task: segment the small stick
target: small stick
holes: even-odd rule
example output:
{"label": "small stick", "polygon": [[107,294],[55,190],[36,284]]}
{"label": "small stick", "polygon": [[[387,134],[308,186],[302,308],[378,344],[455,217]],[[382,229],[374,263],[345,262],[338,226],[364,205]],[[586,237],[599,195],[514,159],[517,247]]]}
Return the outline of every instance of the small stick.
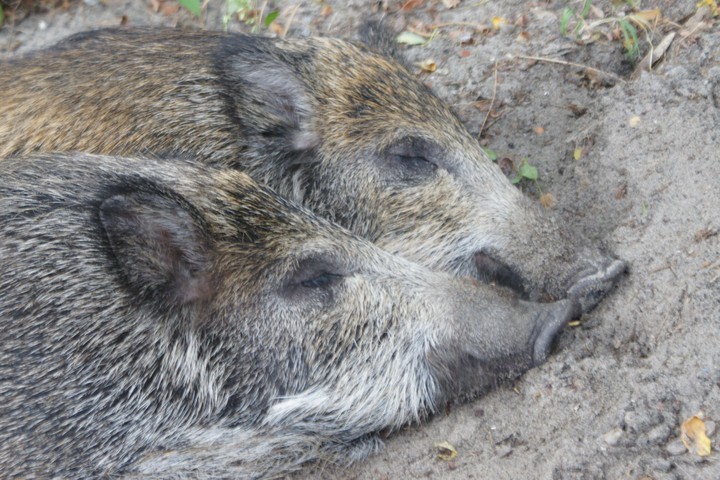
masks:
{"label": "small stick", "polygon": [[482,134],[493,107],[495,99],[496,99],[497,81],[498,70],[497,65],[497,61],[495,61],[494,68],[494,80],[493,91],[491,101],[488,110],[482,123],[478,135],[478,140]]}
{"label": "small stick", "polygon": [[299,9],[301,5],[297,4],[290,15],[290,16],[281,36],[281,39],[285,37],[291,25],[295,15]]}
{"label": "small stick", "polygon": [[[259,22],[262,23],[263,19],[264,12],[267,5],[267,0],[264,0],[261,6],[258,19],[259,19]],[[257,22],[254,24],[257,25]],[[253,31],[254,33],[254,28]],[[209,0],[205,0],[207,1]]]}
{"label": "small stick", "polygon": [[432,24],[431,27],[434,28],[440,28],[456,26],[465,26],[474,28],[475,30],[482,31],[487,28],[490,28],[485,25],[479,23],[469,22],[444,22],[442,23]]}
{"label": "small stick", "polygon": [[551,58],[547,57],[527,56],[523,55],[517,55],[516,58],[536,61],[549,63],[553,63],[567,66],[571,66],[586,69],[602,75],[605,75],[613,78],[620,82],[624,83],[626,81],[618,76],[612,73],[608,72],[585,65],[573,62],[569,62],[564,60]]}

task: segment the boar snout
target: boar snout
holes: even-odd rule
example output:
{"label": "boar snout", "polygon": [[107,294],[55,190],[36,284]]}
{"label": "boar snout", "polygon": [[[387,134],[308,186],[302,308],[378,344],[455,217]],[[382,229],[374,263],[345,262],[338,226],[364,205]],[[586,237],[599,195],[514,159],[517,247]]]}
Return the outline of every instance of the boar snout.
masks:
{"label": "boar snout", "polygon": [[624,261],[608,256],[603,256],[592,261],[588,261],[578,272],[573,275],[568,283],[567,294],[569,298],[573,299],[579,303],[583,313],[590,311],[596,306],[620,278],[623,273],[627,271],[627,265]]}
{"label": "boar snout", "polygon": [[536,311],[536,317],[534,322],[535,328],[535,332],[533,346],[533,366],[539,365],[545,362],[555,339],[564,326],[573,318],[577,318],[582,312],[582,308],[579,302],[574,299],[569,299],[544,305],[539,305]]}
{"label": "boar snout", "polygon": [[555,338],[567,323],[581,313],[581,307],[576,299],[567,299],[550,303],[538,303],[519,300],[505,290],[486,287],[475,291],[474,295],[456,296],[449,323],[444,323],[443,330],[446,334],[431,352],[428,358],[444,398],[452,399],[479,392],[497,383],[498,379],[513,378],[527,370],[542,363],[547,359]]}
{"label": "boar snout", "polygon": [[586,249],[573,256],[573,260],[559,259],[555,262],[546,263],[540,268],[531,260],[523,264],[504,262],[498,252],[478,251],[474,256],[478,278],[484,282],[510,288],[522,299],[538,302],[548,302],[566,298],[572,299],[580,305],[582,313],[586,313],[593,309],[619,280],[628,267],[626,263],[610,255]]}

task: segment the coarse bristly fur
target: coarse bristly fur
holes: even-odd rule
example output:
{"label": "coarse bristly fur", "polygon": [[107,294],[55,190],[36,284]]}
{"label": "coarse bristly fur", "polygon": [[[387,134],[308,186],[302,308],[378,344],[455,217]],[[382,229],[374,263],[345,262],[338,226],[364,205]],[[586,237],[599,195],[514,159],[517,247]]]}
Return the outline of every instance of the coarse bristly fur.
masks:
{"label": "coarse bristly fur", "polygon": [[398,62],[363,45],[330,38],[277,39],[212,32],[190,32],[156,29],[110,29],[78,34],[49,49],[0,63],[0,83],[3,87],[3,101],[0,105],[0,157],[37,151],[83,151],[93,153],[129,155],[187,155],[206,163],[234,167],[385,249],[435,269],[508,285],[534,301],[578,296],[587,311],[602,298],[624,269],[624,264],[570,232],[513,187],[452,112]]}
{"label": "coarse bristly fur", "polygon": [[290,202],[236,170],[205,167],[187,162],[57,154],[0,161],[0,364],[0,472],[4,478],[273,478],[296,470],[309,461],[349,462],[367,455],[380,446],[376,432],[416,422],[454,398],[464,396],[543,361],[554,336],[579,308],[577,301],[531,304],[502,295],[490,286],[434,272],[390,254]]}

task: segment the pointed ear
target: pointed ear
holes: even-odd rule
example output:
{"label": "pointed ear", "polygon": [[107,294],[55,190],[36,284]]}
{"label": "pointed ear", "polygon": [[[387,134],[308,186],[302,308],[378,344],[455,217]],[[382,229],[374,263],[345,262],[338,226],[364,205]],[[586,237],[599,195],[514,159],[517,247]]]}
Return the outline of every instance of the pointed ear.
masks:
{"label": "pointed ear", "polygon": [[[314,131],[313,118],[313,95],[299,73],[303,66],[299,63],[309,61],[302,57],[296,58],[281,51],[272,45],[265,44],[257,50],[248,51],[253,45],[242,45],[244,51],[235,54],[226,66],[229,71],[224,72],[232,83],[230,91],[237,92],[235,98],[235,112],[247,133],[254,134],[263,145],[270,145],[275,152],[291,153],[307,151],[315,147],[320,141],[318,134]],[[259,40],[244,39],[250,44]]]}
{"label": "pointed ear", "polygon": [[190,212],[176,201],[160,194],[135,192],[109,197],[101,203],[99,215],[112,252],[130,287],[138,294],[158,297],[172,305],[181,305],[211,299],[213,292],[208,258],[210,247],[208,237]]}
{"label": "pointed ear", "polygon": [[388,19],[372,19],[362,23],[359,29],[358,34],[361,42],[375,51],[395,60],[407,68],[411,68],[407,60],[399,49],[397,41],[398,33],[392,28]]}

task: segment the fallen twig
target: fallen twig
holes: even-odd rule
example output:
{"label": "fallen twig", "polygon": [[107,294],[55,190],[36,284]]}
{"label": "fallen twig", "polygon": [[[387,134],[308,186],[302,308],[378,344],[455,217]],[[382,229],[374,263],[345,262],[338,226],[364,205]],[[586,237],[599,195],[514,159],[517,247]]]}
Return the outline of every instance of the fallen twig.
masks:
{"label": "fallen twig", "polygon": [[596,68],[581,64],[577,63],[554,58],[520,55],[516,55],[516,58],[535,61],[542,62],[558,64],[568,66],[585,69],[594,72],[598,74],[607,76],[612,78],[618,81],[618,82],[625,83],[625,80],[621,77],[615,74],[601,70]]}
{"label": "fallen twig", "polygon": [[460,26],[472,27],[474,29],[480,32],[485,30],[489,30],[488,26],[480,23],[468,22],[445,22],[441,23],[433,24],[432,23],[431,28],[435,29],[447,27]]}
{"label": "fallen twig", "polygon": [[296,14],[300,7],[299,3],[298,5],[297,5],[293,8],[291,13],[290,14],[287,22],[283,31],[280,38],[284,38],[289,30],[290,27]]}
{"label": "fallen twig", "polygon": [[495,61],[494,68],[494,78],[493,91],[489,107],[484,119],[482,123],[478,134],[478,138],[480,138],[486,125],[488,118],[491,114],[495,99],[496,99],[497,83],[498,68],[497,67],[497,61]]}

